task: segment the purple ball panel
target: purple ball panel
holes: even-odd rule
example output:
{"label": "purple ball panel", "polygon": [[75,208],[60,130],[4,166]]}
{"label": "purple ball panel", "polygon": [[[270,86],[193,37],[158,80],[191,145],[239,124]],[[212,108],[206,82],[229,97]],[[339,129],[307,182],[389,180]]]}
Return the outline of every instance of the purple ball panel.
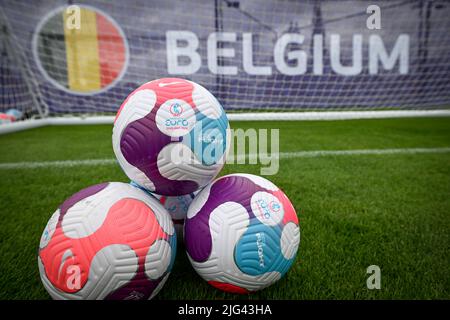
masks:
{"label": "purple ball panel", "polygon": [[255,218],[251,208],[251,198],[254,193],[259,191],[272,192],[257,185],[248,178],[240,176],[226,176],[213,183],[208,199],[198,213],[192,218],[186,220],[185,227],[185,242],[186,248],[191,258],[199,263],[207,260],[211,253],[212,245],[212,239],[209,227],[209,219],[213,210],[223,203],[231,201],[238,203],[245,207],[249,215],[249,219]]}
{"label": "purple ball panel", "polygon": [[160,174],[157,164],[157,159],[160,152],[166,145],[172,142],[172,138],[164,134],[157,129],[155,119],[158,108],[154,108],[151,113],[142,118],[132,122],[122,132],[120,143],[120,149],[125,159],[132,165],[136,167],[143,172],[153,183],[155,187],[154,192],[163,195],[176,195],[187,194],[196,190],[200,187],[195,181],[179,180],[171,180],[164,177]]}
{"label": "purple ball panel", "polygon": [[76,193],[62,203],[60,207],[60,214],[58,224],[61,223],[62,220],[64,216],[70,208],[78,202],[101,191],[106,188],[109,184],[110,183],[101,183],[103,184],[99,184],[88,187]]}

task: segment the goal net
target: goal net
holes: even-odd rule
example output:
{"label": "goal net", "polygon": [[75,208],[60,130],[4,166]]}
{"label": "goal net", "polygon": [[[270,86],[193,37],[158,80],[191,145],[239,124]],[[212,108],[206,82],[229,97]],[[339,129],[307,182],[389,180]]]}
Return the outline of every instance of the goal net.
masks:
{"label": "goal net", "polygon": [[47,0],[40,1],[0,0],[0,54],[0,113],[15,108],[30,116],[42,117],[69,114],[113,114],[128,94],[142,83],[161,77],[183,77],[201,84],[215,94],[226,110],[267,111],[299,111],[409,109],[441,109],[450,107],[450,2],[437,0],[375,1],[380,11],[369,1],[214,0],[118,1],[96,0],[79,2]]}

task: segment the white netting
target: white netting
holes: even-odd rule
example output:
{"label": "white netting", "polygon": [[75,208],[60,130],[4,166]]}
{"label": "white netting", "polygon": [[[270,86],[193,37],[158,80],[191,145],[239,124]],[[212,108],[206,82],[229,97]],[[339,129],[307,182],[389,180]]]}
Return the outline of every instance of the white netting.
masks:
{"label": "white netting", "polygon": [[[143,82],[162,77],[183,77],[198,82],[212,91],[227,110],[336,110],[397,108],[404,109],[448,108],[450,104],[450,2],[437,0],[397,1],[375,1],[381,8],[381,30],[370,30],[366,27],[367,7],[374,2],[353,0],[345,1],[230,0],[102,1],[98,0],[73,2],[81,7],[81,29],[72,30],[68,25],[72,11],[65,10],[73,1],[30,1],[0,0],[2,36],[0,43],[0,112],[13,107],[23,110],[37,110],[38,106],[52,115],[64,113],[114,113],[127,95]],[[194,50],[186,49],[190,44]]]}

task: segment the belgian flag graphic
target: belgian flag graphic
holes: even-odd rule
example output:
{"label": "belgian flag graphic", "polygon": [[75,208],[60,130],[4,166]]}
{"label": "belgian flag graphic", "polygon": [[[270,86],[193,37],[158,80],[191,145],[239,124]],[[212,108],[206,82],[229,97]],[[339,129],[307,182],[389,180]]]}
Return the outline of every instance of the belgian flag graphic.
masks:
{"label": "belgian flag graphic", "polygon": [[125,65],[127,53],[125,39],[111,19],[101,13],[81,6],[80,11],[80,22],[77,29],[70,24],[70,13],[63,9],[46,20],[38,32],[37,51],[42,68],[49,78],[61,86],[71,91],[85,94],[96,92],[111,84],[121,73]]}

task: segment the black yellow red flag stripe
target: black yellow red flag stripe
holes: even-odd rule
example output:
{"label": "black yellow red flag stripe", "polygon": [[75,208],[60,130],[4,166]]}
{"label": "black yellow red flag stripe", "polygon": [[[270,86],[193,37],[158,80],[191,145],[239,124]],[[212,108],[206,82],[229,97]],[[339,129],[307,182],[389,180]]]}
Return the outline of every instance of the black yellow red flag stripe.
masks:
{"label": "black yellow red flag stripe", "polygon": [[126,41],[116,25],[109,17],[93,9],[82,7],[80,11],[80,21],[79,28],[75,28],[68,22],[71,13],[63,9],[47,19],[39,31],[38,38],[38,46],[37,50],[41,66],[50,78],[59,85],[73,92],[82,93],[88,93],[97,92],[109,85],[119,76],[125,66],[126,56]]}

